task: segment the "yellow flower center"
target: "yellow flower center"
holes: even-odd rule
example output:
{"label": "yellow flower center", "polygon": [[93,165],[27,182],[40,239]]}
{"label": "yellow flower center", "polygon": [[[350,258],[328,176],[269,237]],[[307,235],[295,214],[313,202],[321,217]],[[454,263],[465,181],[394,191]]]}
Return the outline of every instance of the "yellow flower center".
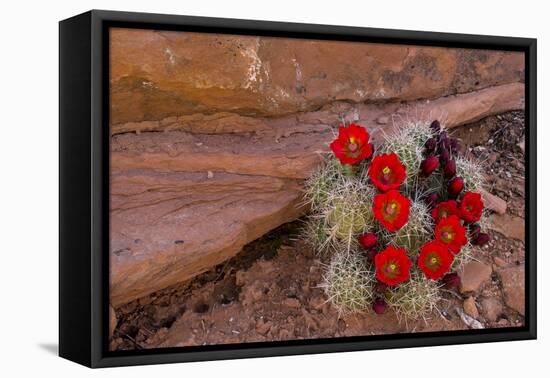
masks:
{"label": "yellow flower center", "polygon": [[450,232],[446,232],[445,230],[442,235],[444,239],[449,240],[447,241],[451,241],[453,238],[453,234]]}
{"label": "yellow flower center", "polygon": [[437,259],[436,257],[432,257],[430,260],[431,264],[436,264],[438,260]]}
{"label": "yellow flower center", "polygon": [[391,171],[391,169],[387,166],[385,167],[384,167],[382,171],[384,175],[385,174],[386,175],[390,173]]}
{"label": "yellow flower center", "polygon": [[393,263],[389,265],[390,270],[393,271],[396,269],[396,265]]}

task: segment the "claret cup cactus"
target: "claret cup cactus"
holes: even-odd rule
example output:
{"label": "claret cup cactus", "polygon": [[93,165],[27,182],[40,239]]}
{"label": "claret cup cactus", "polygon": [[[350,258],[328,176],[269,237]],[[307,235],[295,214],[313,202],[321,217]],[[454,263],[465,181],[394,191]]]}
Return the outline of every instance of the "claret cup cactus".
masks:
{"label": "claret cup cactus", "polygon": [[408,121],[391,134],[385,136],[381,145],[373,146],[367,129],[359,124],[340,125],[338,135],[330,145],[332,152],[306,182],[306,197],[311,209],[303,235],[319,255],[328,260],[322,285],[329,300],[341,314],[370,311],[380,315],[391,309],[402,319],[414,319],[426,317],[438,304],[441,288],[456,287],[456,270],[471,259],[473,247],[487,243],[488,235],[482,232],[485,214],[483,201],[478,191],[483,187],[483,175],[477,161],[461,156],[459,142],[450,137],[438,121]]}

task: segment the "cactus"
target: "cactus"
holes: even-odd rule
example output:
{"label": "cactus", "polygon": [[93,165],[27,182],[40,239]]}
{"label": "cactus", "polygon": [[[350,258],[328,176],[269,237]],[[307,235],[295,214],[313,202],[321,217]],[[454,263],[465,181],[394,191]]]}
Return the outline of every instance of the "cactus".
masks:
{"label": "cactus", "polygon": [[478,191],[485,186],[485,178],[482,172],[483,172],[479,163],[471,158],[467,158],[462,156],[455,156],[456,166],[456,171],[457,176],[462,177],[464,181],[464,191]]}
{"label": "cactus", "polygon": [[461,268],[470,261],[473,260],[473,249],[474,247],[469,241],[468,244],[464,245],[459,252],[455,255],[454,260],[451,266],[451,271],[455,271]]}
{"label": "cactus", "polygon": [[340,181],[328,194],[325,207],[323,211],[328,229],[328,234],[331,239],[336,238],[347,242],[350,250],[351,244],[356,242],[358,236],[362,233],[374,227],[375,223],[372,211],[372,199],[375,193],[373,188],[361,180],[354,178],[347,178]]}
{"label": "cactus", "polygon": [[335,306],[340,314],[346,314],[366,311],[371,305],[373,298],[374,273],[368,269],[362,256],[356,252],[348,253],[335,253],[327,269],[322,286],[332,305]]}
{"label": "cactus", "polygon": [[411,276],[409,280],[387,291],[386,300],[390,308],[393,308],[399,320],[405,319],[406,320],[410,319],[413,320],[423,318],[430,314],[436,306],[440,298],[439,290],[440,286],[437,282],[426,278],[415,267],[411,272]]}
{"label": "cactus", "polygon": [[325,206],[330,193],[338,183],[342,181],[347,174],[345,167],[341,165],[339,161],[331,156],[325,159],[325,163],[317,168],[305,182],[305,197],[306,201],[310,206],[313,211],[317,211]]}
{"label": "cactus", "polygon": [[403,164],[406,168],[407,175],[407,179],[405,183],[406,190],[416,182],[419,176],[421,163],[424,158],[424,146],[427,140],[433,136],[433,132],[430,127],[430,123],[426,121],[407,121],[406,123],[398,127],[394,133],[385,136],[384,144],[382,150],[388,153],[392,152],[396,153]]}
{"label": "cactus", "polygon": [[[331,303],[343,314],[368,310],[373,302],[376,283],[374,268],[358,251],[364,250],[359,243],[359,236],[366,232],[374,232],[379,240],[376,248],[391,245],[405,249],[410,259],[416,261],[420,248],[427,242],[433,239],[434,225],[430,209],[438,201],[449,200],[449,181],[454,174],[464,181],[464,191],[479,191],[485,184],[480,164],[472,158],[458,155],[458,142],[439,129],[439,123],[419,118],[417,113],[416,118],[405,117],[396,127],[395,132],[384,136],[384,141],[378,150],[383,153],[395,153],[406,168],[406,180],[398,190],[411,200],[408,222],[394,232],[387,231],[397,227],[385,227],[374,218],[372,208],[374,197],[378,192],[368,176],[369,160],[364,160],[354,165],[343,165],[332,155],[327,158],[325,163],[306,182],[305,197],[314,214],[306,220],[304,238],[322,259],[331,258],[322,285]],[[395,311],[399,320],[426,318],[434,309],[440,299],[440,284],[426,277],[417,266],[412,266],[409,280],[386,290],[383,298],[389,307]],[[473,258],[474,247],[470,242],[457,253],[451,267],[451,271],[458,269]],[[478,225],[483,229],[488,215],[484,211]],[[445,165],[438,169],[433,156],[437,156],[439,162],[445,161]],[[424,164],[424,169],[421,173],[421,164],[431,153],[432,159]],[[370,259],[377,250],[368,249],[367,253]],[[461,194],[457,192],[459,202]]]}
{"label": "cactus", "polygon": [[388,244],[398,247],[405,248],[410,258],[415,258],[418,254],[419,248],[433,237],[433,220],[427,207],[422,200],[417,199],[411,202],[409,217],[407,223],[395,233],[391,233],[383,229],[380,230],[383,240],[386,240]]}
{"label": "cactus", "polygon": [[[317,256],[322,257],[326,257],[331,255],[337,251],[347,250],[348,246],[347,241],[343,241],[337,238],[330,237],[330,226],[327,225],[324,217],[314,216],[310,216],[305,220],[305,224],[302,230],[301,235],[302,239],[313,249]],[[354,241],[350,244],[350,249],[355,249],[358,243]]]}

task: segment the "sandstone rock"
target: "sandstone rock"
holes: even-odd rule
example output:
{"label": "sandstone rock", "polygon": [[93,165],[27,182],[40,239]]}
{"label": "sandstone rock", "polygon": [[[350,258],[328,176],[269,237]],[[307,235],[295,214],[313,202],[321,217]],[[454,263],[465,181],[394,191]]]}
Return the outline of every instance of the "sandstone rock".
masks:
{"label": "sandstone rock", "polygon": [[217,173],[213,179],[207,179],[205,173],[183,172],[161,172],[137,170],[121,171],[112,174],[111,227],[111,303],[116,306],[185,280],[198,274],[236,254],[244,245],[283,223],[296,218],[302,213],[300,187],[292,180],[269,177]]}
{"label": "sandstone rock", "polygon": [[463,308],[466,314],[470,315],[471,317],[478,318],[479,314],[474,298],[471,296],[464,300],[463,304]]}
{"label": "sandstone rock", "polygon": [[498,299],[491,297],[487,298],[483,298],[481,302],[484,317],[489,321],[495,322],[502,313],[503,308],[501,303]]}
{"label": "sandstone rock", "polygon": [[168,117],[205,112],[233,112],[244,116],[257,115],[275,116],[316,109],[335,100],[354,102],[389,100],[410,101],[420,99],[432,99],[457,93],[463,93],[499,85],[522,81],[524,74],[523,53],[477,50],[295,39],[130,29],[112,29],[111,34],[111,115],[113,124],[138,121],[157,121]]}
{"label": "sandstone rock", "polygon": [[525,138],[521,138],[523,139],[517,144],[520,149],[521,149],[522,153],[525,153]]}
{"label": "sandstone rock", "polygon": [[498,270],[497,272],[501,280],[503,289],[505,302],[507,306],[517,311],[522,315],[525,315],[525,267],[523,264],[518,266],[514,266]]}
{"label": "sandstone rock", "polygon": [[257,332],[263,335],[265,335],[269,332],[273,325],[274,324],[270,321],[266,321],[263,319],[261,319],[257,321],[255,328]]}
{"label": "sandstone rock", "polygon": [[225,135],[229,134],[246,135],[250,134],[259,135],[276,133],[276,139],[299,133],[307,133],[314,134],[338,125],[342,120],[370,125],[372,131],[375,125],[382,125],[387,132],[392,128],[392,115],[413,112],[416,117],[423,117],[430,120],[437,118],[444,120],[444,126],[450,128],[473,122],[485,117],[507,111],[524,109],[524,85],[520,83],[512,83],[488,88],[464,94],[449,96],[432,100],[422,100],[412,101],[402,104],[394,102],[381,104],[373,103],[364,103],[354,104],[335,102],[325,105],[322,110],[275,117],[254,117],[225,112],[208,115],[197,113],[191,115],[171,116],[164,119],[152,121],[135,121],[111,124],[111,133],[117,134],[135,131],[185,131],[192,134]]}
{"label": "sandstone rock", "polygon": [[287,298],[281,303],[284,305],[291,308],[299,308],[301,305],[299,301],[295,298]]}
{"label": "sandstone rock", "polygon": [[510,215],[494,215],[490,218],[489,227],[492,229],[504,235],[509,238],[513,238],[518,240],[525,241],[525,223],[523,218],[517,217]]}
{"label": "sandstone rock", "polygon": [[377,117],[376,122],[381,125],[385,125],[389,123],[389,117],[387,116],[382,116],[378,118]]}
{"label": "sandstone rock", "polygon": [[485,205],[488,209],[492,210],[498,214],[506,214],[507,205],[506,201],[505,201],[483,189],[479,189],[481,196],[482,194],[482,199]]}
{"label": "sandstone rock", "polygon": [[300,178],[308,177],[312,169],[321,162],[320,151],[327,149],[327,141],[333,138],[330,127],[316,127],[315,132],[309,132],[307,126],[303,126],[300,131],[293,133],[289,131],[286,137],[278,137],[277,131],[260,136],[230,135],[198,135],[182,132],[148,133],[139,135],[127,134],[118,135],[112,138],[111,168],[114,172],[141,169],[170,172],[203,172],[206,178],[208,170],[216,176],[221,172],[269,177]]}
{"label": "sandstone rock", "polygon": [[493,259],[496,266],[501,268],[504,267],[505,267],[509,264],[506,261],[501,258],[497,256],[493,257]]}
{"label": "sandstone rock", "polygon": [[491,276],[492,270],[490,266],[480,262],[476,261],[472,261],[467,264],[464,267],[459,273],[461,279],[460,290],[461,293],[471,292],[475,292],[479,290],[485,282],[489,280]]}

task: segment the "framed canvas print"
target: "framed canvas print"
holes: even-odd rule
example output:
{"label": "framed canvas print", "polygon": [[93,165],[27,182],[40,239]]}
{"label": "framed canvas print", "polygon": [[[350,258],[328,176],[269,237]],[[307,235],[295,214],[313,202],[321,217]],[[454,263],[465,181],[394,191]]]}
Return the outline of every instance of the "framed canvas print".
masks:
{"label": "framed canvas print", "polygon": [[536,117],[536,39],[452,34],[101,11],[92,11],[60,22],[60,356],[94,367],[531,339],[536,337]]}

